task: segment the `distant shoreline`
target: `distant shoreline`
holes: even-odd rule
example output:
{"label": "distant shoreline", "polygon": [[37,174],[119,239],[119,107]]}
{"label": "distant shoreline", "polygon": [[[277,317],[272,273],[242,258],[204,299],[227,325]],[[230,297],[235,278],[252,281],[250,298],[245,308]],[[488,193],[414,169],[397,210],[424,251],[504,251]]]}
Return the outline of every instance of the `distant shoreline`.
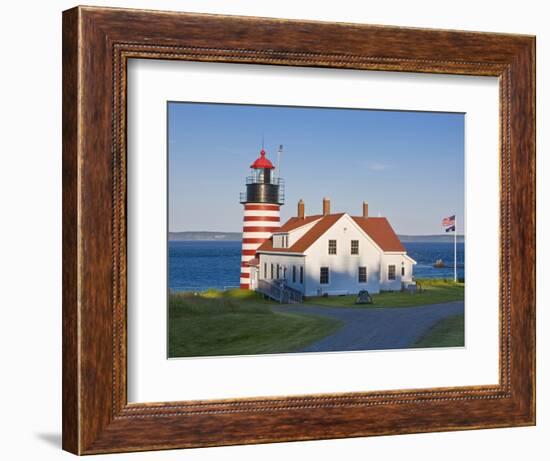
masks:
{"label": "distant shoreline", "polygon": [[[454,242],[454,234],[442,234],[440,235],[398,235],[398,237],[402,243],[445,243]],[[457,243],[464,243],[464,235],[457,234]]]}
{"label": "distant shoreline", "polygon": [[[168,241],[240,241],[243,235],[239,232],[226,232],[204,231],[183,231],[181,232],[169,232],[168,237]],[[454,234],[442,234],[440,235],[398,235],[399,239],[404,243],[449,243],[454,241]],[[464,235],[457,235],[457,243],[464,243]]]}

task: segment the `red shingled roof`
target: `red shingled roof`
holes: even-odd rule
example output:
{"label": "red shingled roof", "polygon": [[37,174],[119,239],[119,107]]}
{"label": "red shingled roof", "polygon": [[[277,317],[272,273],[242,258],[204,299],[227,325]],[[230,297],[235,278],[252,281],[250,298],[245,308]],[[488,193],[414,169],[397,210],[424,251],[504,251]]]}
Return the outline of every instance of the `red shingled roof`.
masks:
{"label": "red shingled roof", "polygon": [[361,216],[352,218],[362,229],[368,235],[385,251],[391,251],[402,252],[406,251],[387,219],[383,217],[371,217],[365,218]]}
{"label": "red shingled roof", "polygon": [[246,266],[251,267],[257,267],[259,264],[259,258],[254,258],[244,263]]}
{"label": "red shingled roof", "polygon": [[284,225],[277,230],[277,232],[287,232],[298,228],[311,223],[324,217],[321,215],[312,215],[304,218],[294,217],[290,218]]}
{"label": "red shingled roof", "polygon": [[[291,246],[288,248],[273,248],[273,242],[272,238],[268,239],[259,247],[257,251],[290,252],[296,252],[300,253],[306,250],[339,219],[345,214],[341,213],[339,214],[333,214],[325,216],[312,216],[310,222],[314,221],[314,218],[319,219],[308,232],[307,232]],[[293,220],[305,221],[309,218],[292,218],[276,232],[284,232],[291,229],[287,229],[287,224],[294,229],[302,226],[294,224]]]}
{"label": "red shingled roof", "polygon": [[[303,253],[346,213],[326,215],[316,215],[303,218],[292,217],[284,225],[274,232],[287,232],[298,228],[304,225],[317,221],[304,235],[288,248],[273,248],[273,242],[272,238],[265,241],[257,250],[258,251]],[[367,235],[369,235],[383,251],[388,251],[405,252],[405,249],[386,218],[378,217],[351,217]]]}

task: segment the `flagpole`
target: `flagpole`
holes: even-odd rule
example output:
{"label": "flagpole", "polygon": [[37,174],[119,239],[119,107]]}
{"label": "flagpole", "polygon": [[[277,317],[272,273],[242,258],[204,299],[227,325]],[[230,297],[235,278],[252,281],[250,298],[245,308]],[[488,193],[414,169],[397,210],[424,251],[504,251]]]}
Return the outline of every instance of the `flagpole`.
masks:
{"label": "flagpole", "polygon": [[457,280],[457,219],[455,214],[454,238],[454,281],[456,284]]}

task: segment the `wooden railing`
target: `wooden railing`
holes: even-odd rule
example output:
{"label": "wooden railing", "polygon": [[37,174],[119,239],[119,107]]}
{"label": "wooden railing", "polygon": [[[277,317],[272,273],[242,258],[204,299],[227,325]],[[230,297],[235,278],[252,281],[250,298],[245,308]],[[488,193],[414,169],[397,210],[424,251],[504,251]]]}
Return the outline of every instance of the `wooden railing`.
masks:
{"label": "wooden railing", "polygon": [[281,281],[269,282],[265,280],[259,280],[257,290],[259,292],[282,304],[293,303],[299,303],[303,302],[303,294],[299,291],[287,286]]}

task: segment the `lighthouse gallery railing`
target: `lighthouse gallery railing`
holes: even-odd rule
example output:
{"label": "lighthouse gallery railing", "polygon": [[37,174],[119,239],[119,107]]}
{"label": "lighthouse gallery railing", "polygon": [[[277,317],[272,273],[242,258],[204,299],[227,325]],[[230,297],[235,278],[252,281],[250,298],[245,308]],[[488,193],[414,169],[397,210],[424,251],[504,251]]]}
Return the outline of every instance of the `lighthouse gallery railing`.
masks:
{"label": "lighthouse gallery railing", "polygon": [[280,186],[284,186],[284,179],[279,177],[272,177],[267,180],[267,181],[263,178],[259,178],[256,176],[247,176],[246,179],[246,184],[271,184]]}
{"label": "lighthouse gallery railing", "polygon": [[[246,185],[251,185],[255,184],[262,185],[271,185],[278,186],[276,199],[279,204],[283,204],[285,200],[285,186],[284,179],[279,177],[274,177],[266,179],[264,178],[259,178],[256,176],[247,176],[246,179]],[[250,197],[248,196],[248,192],[242,192],[239,196],[240,203],[244,203],[249,201]]]}

